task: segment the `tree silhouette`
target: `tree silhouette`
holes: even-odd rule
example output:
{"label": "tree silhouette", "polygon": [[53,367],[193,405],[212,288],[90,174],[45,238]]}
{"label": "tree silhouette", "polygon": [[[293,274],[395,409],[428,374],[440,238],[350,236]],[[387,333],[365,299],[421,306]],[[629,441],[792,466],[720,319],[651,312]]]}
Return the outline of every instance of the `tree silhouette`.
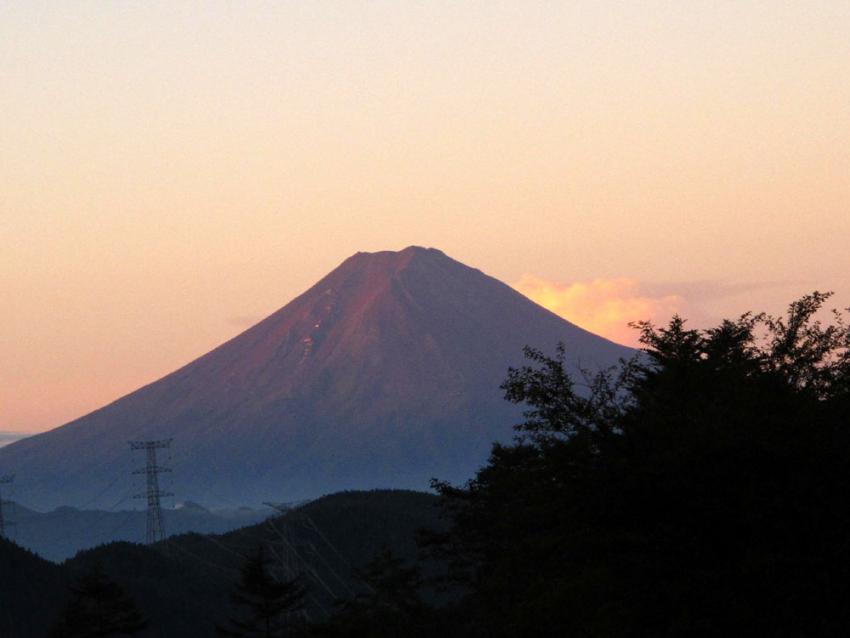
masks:
{"label": "tree silhouette", "polygon": [[432,620],[430,616],[432,610],[422,602],[419,592],[423,582],[417,567],[407,565],[387,548],[383,548],[359,574],[369,590],[342,604],[337,613],[324,625],[314,628],[313,635],[340,638],[357,638],[363,636],[378,638],[409,638],[432,635],[426,625]]}
{"label": "tree silhouette", "polygon": [[422,611],[423,605],[419,594],[419,590],[423,583],[417,567],[408,565],[385,546],[370,562],[361,573],[364,580],[370,587],[370,592],[364,596],[371,606],[382,606],[412,617]]}
{"label": "tree silhouette", "polygon": [[503,387],[508,400],[527,406],[515,445],[495,445],[488,464],[464,487],[435,482],[454,526],[430,539],[433,550],[451,561],[452,573],[467,589],[465,635],[697,636],[720,635],[845,635],[850,625],[850,509],[845,505],[850,484],[850,332],[839,313],[828,326],[817,320],[828,294],[814,293],[793,303],[784,318],[748,314],[708,330],[692,330],[677,316],[662,330],[649,323],[638,323],[644,352],[618,370],[575,379],[567,372],[564,347],[552,358],[529,348],[529,366],[511,370]]}
{"label": "tree silhouette", "polygon": [[72,586],[70,600],[49,633],[52,638],[95,638],[113,636],[131,636],[145,629],[147,623],[133,601],[120,585],[108,578],[100,564],[95,564]]}
{"label": "tree silhouette", "polygon": [[266,557],[262,545],[257,548],[256,553],[247,558],[241,569],[240,580],[231,595],[232,603],[238,608],[236,614],[229,619],[227,626],[217,628],[217,635],[224,637],[237,637],[260,636],[271,638],[290,635],[301,625],[293,619],[293,613],[302,610],[305,593],[305,588],[295,580],[280,583],[270,575],[268,568],[272,561]]}

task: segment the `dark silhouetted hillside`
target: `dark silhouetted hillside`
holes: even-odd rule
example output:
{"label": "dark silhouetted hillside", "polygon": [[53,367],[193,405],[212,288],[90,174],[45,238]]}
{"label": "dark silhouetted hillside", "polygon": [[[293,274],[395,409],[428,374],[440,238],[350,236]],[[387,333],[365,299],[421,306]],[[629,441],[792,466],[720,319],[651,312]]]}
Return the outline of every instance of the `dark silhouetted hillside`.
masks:
{"label": "dark silhouetted hillside", "polygon": [[384,546],[408,562],[417,559],[416,530],[440,528],[436,495],[396,490],[390,491],[348,492],[327,496],[265,522],[220,535],[183,534],[153,546],[122,542],[108,543],[80,553],[60,565],[52,564],[9,542],[0,541],[0,635],[4,638],[40,638],[67,600],[67,586],[98,565],[131,596],[151,624],[147,631],[139,635],[160,638],[183,638],[187,636],[213,636],[215,623],[225,621],[229,610],[229,596],[245,557],[262,545],[274,558],[278,577],[284,560],[303,576],[309,592],[307,610],[312,621],[324,620],[334,611],[337,600],[352,597],[364,587],[358,573]]}
{"label": "dark silhouetted hillside", "polygon": [[65,573],[60,567],[41,558],[10,541],[0,537],[0,636],[7,638],[41,638],[46,634],[53,615],[64,600],[67,581]]}

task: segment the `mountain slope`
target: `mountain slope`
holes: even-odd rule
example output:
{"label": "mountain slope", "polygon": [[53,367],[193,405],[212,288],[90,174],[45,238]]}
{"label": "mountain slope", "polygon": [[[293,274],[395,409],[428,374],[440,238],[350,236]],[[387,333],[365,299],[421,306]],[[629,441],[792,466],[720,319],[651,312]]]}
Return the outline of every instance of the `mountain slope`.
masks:
{"label": "mountain slope", "polygon": [[562,340],[572,354],[588,365],[611,365],[631,351],[578,328],[537,305],[505,285],[432,249],[410,247],[399,252],[357,253],[291,303],[233,339],[177,371],[63,427],[12,444],[0,450],[0,468],[18,475],[20,501],[35,507],[88,504],[103,486],[115,484],[113,491],[96,499],[101,506],[133,490],[126,477],[134,464],[126,441],[174,437],[174,489],[180,497],[211,505],[302,499],[341,489],[384,487],[425,488],[431,476],[462,481],[485,459],[492,441],[509,437],[518,411],[503,401],[499,387],[509,365],[520,365],[525,344],[549,350]]}

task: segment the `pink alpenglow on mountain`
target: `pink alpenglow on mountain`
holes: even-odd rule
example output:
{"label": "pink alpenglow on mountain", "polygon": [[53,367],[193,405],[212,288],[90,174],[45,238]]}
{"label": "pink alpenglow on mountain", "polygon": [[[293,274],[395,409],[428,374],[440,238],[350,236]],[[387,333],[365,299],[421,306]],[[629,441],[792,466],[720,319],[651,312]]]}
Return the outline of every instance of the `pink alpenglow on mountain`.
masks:
{"label": "pink alpenglow on mountain", "polygon": [[521,412],[505,401],[499,388],[509,367],[523,364],[523,346],[530,345],[550,352],[563,340],[571,357],[588,367],[611,366],[634,352],[583,330],[540,307],[506,285],[435,250],[412,246],[399,252],[356,253],[301,296],[250,329],[175,372],[69,424],[0,449],[0,469],[18,474],[18,500],[33,507],[86,504],[105,507],[132,490],[130,470],[144,461],[131,455],[128,440],[174,438],[170,488],[178,497],[212,505],[253,504],[264,500],[292,501],[344,489],[388,487],[427,489],[432,476],[458,482],[466,480],[486,459],[493,441],[508,441]]}

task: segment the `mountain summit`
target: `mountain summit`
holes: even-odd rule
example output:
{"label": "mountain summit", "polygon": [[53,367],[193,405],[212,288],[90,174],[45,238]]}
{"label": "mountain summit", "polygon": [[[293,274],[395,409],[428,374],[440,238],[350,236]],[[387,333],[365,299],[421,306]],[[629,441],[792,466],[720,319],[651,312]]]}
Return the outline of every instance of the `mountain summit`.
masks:
{"label": "mountain summit", "polygon": [[131,491],[129,471],[143,460],[131,456],[127,440],[173,438],[173,490],[179,498],[215,505],[297,500],[347,488],[402,487],[425,489],[431,476],[462,482],[485,460],[493,440],[508,440],[519,411],[504,401],[499,386],[509,366],[522,364],[525,344],[551,351],[559,341],[565,342],[571,355],[588,365],[607,366],[633,351],[583,330],[540,307],[501,282],[432,249],[409,247],[399,252],[356,253],[303,294],[255,326],[175,372],[69,424],[0,449],[0,469],[18,474],[20,501],[36,507],[107,503]]}

